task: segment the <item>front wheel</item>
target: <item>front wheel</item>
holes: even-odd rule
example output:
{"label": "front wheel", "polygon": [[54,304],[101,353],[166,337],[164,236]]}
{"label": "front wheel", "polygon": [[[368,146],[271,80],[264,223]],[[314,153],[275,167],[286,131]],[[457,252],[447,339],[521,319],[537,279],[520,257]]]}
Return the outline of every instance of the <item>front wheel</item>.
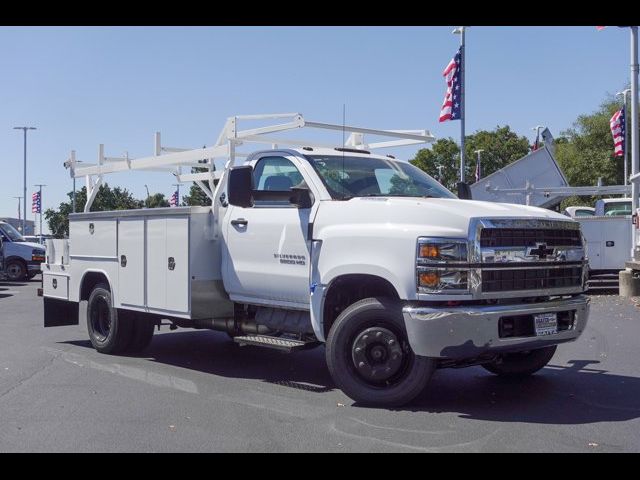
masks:
{"label": "front wheel", "polygon": [[6,271],[7,278],[11,281],[18,281],[25,280],[27,274],[27,270],[26,266],[22,261],[16,260],[12,260],[7,262],[5,271]]}
{"label": "front wheel", "polygon": [[402,313],[402,305],[396,301],[384,298],[368,298],[357,302],[345,309],[338,317],[330,329],[326,344],[326,359],[331,376],[344,393],[357,402],[366,405],[388,407],[404,405],[414,399],[425,388],[437,365],[434,359],[416,356],[409,346]]}
{"label": "front wheel", "polygon": [[526,377],[536,372],[544,367],[551,359],[555,353],[557,346],[553,346],[522,352],[508,353],[503,355],[497,360],[491,363],[481,365],[486,369],[492,373],[502,376],[509,377]]}

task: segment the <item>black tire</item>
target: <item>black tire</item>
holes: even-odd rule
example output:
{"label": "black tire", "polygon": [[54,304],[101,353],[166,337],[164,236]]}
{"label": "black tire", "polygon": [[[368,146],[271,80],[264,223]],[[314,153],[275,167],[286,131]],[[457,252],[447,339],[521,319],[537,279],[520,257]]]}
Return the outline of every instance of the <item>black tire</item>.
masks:
{"label": "black tire", "polygon": [[112,298],[108,285],[104,284],[99,284],[93,288],[89,297],[87,307],[87,323],[90,340],[93,346],[98,352],[108,354],[115,354],[123,351],[128,345],[132,336],[132,327],[133,323],[124,315],[120,314],[117,309],[113,307]]}
{"label": "black tire", "polygon": [[130,342],[126,348],[126,352],[131,353],[139,353],[143,351],[148,347],[152,340],[156,324],[153,320],[139,316],[132,312],[127,312],[126,319],[132,322],[132,334]]}
{"label": "black tire", "polygon": [[[428,383],[436,367],[435,359],[417,356],[413,353],[408,343],[401,304],[394,300],[383,298],[368,298],[357,302],[345,309],[338,317],[331,327],[326,344],[326,359],[332,378],[345,394],[360,404],[374,406],[391,407],[404,405],[418,396]],[[381,373],[383,378],[378,380]]]}
{"label": "black tire", "polygon": [[518,352],[503,354],[500,359],[494,362],[482,365],[486,370],[497,375],[515,378],[528,376],[542,369],[551,359],[556,352],[557,346],[551,346],[525,352]]}
{"label": "black tire", "polygon": [[27,275],[27,269],[26,265],[23,261],[19,260],[11,260],[6,263],[5,269],[5,273],[9,281],[21,281],[26,279]]}

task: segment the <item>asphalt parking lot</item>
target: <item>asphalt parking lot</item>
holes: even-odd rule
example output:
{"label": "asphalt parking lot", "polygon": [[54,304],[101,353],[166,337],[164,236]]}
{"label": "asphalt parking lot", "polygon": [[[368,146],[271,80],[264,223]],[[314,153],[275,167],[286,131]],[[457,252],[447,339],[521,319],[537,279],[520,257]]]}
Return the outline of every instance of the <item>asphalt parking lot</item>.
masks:
{"label": "asphalt parking lot", "polygon": [[189,330],[170,332],[165,326],[142,357],[108,356],[93,351],[84,326],[42,328],[42,301],[36,294],[40,276],[32,282],[18,283],[0,282],[0,452],[49,451],[120,451],[153,452],[247,451],[254,452],[297,451],[505,452],[514,451],[553,452],[640,452],[640,308],[631,300],[612,295],[593,295],[589,327],[577,342],[561,346],[548,367],[526,381],[509,381],[493,376],[480,367],[437,371],[427,390],[411,405],[395,410],[360,408],[334,386],[325,365],[323,348],[288,355],[254,347],[237,347],[223,333]]}

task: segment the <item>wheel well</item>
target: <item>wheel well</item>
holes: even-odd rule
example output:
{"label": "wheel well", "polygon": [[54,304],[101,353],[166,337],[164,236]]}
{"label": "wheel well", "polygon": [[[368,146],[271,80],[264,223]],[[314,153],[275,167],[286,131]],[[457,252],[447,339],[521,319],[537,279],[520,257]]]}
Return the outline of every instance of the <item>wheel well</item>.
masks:
{"label": "wheel well", "polygon": [[327,291],[324,303],[323,318],[324,333],[326,338],[333,323],[344,309],[356,302],[363,299],[373,297],[385,297],[399,300],[399,296],[393,285],[386,279],[372,275],[356,274],[351,275],[345,275],[338,277],[332,281]]}
{"label": "wheel well", "polygon": [[5,265],[13,261],[16,261],[21,263],[24,264],[24,265],[26,269],[27,263],[27,262],[24,258],[17,256],[11,256],[4,259],[5,263]]}
{"label": "wheel well", "polygon": [[107,278],[103,273],[99,272],[88,272],[84,277],[82,281],[80,292],[80,300],[88,300],[91,293],[95,286],[101,283],[108,285],[110,290],[110,284]]}

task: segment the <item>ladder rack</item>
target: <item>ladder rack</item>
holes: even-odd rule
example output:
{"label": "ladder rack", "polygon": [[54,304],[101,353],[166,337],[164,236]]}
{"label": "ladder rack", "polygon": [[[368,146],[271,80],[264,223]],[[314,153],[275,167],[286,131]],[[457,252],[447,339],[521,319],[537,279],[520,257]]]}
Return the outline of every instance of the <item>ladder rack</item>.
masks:
{"label": "ladder rack", "polygon": [[[248,154],[236,151],[238,147],[246,143],[268,144],[270,148],[277,148],[284,145],[300,147],[304,146],[332,148],[336,145],[298,139],[282,138],[268,135],[290,130],[308,128],[343,131],[350,134],[344,146],[364,150],[372,150],[384,148],[420,144],[433,142],[436,138],[427,130],[383,130],[308,121],[299,113],[276,114],[244,115],[229,117],[213,146],[196,149],[188,149],[162,146],[160,132],[155,132],[153,156],[132,159],[126,153],[124,157],[107,157],[104,153],[104,144],[99,145],[98,159],[96,164],[81,162],[84,166],[79,166],[75,150],[71,151],[70,157],[63,165],[69,169],[72,178],[85,177],[87,192],[87,201],[84,207],[84,213],[89,211],[106,174],[132,170],[156,171],[171,172],[179,182],[195,182],[215,204],[216,193],[223,183],[225,172],[234,165],[237,157],[245,158]],[[259,121],[272,120],[273,124],[251,129],[238,130],[239,121]],[[397,140],[365,143],[364,134],[393,138]],[[196,167],[205,168],[206,172],[192,173],[182,173],[182,167]],[[225,168],[216,172],[214,160],[225,159]],[[211,185],[217,185],[213,191],[205,185],[206,180]]]}

